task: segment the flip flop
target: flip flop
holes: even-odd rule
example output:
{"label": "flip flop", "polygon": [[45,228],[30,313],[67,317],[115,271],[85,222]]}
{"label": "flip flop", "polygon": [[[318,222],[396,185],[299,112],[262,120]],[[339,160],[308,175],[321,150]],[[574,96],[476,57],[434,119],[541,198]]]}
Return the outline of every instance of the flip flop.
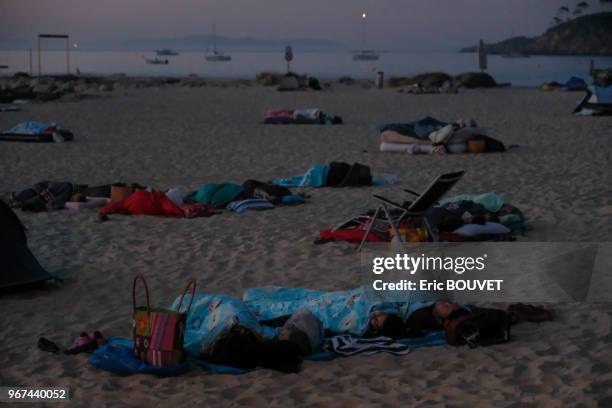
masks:
{"label": "flip flop", "polygon": [[96,340],[94,339],[90,339],[89,342],[71,348],[63,351],[65,352],[62,352],[67,355],[70,355],[82,353],[89,353],[94,351],[98,348],[98,344]]}
{"label": "flip flop", "polygon": [[78,347],[84,345],[88,343],[92,340],[92,337],[86,332],[81,332],[79,336],[74,340],[73,344],[73,348]]}
{"label": "flip flop", "polygon": [[45,338],[41,337],[38,341],[37,345],[40,350],[53,353],[55,354],[59,354],[60,352],[60,348],[53,342]]}

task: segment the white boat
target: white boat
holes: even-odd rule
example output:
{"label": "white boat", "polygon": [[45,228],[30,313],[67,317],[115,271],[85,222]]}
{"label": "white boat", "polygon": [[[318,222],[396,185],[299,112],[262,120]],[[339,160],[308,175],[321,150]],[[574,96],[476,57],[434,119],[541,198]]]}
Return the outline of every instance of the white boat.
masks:
{"label": "white boat", "polygon": [[380,57],[379,53],[374,50],[365,49],[366,42],[367,28],[366,23],[367,17],[367,13],[363,12],[361,18],[362,16],[362,41],[361,39],[362,46],[362,50],[354,51],[353,60],[356,61],[377,61]]}
{"label": "white boat", "polygon": [[156,50],[157,55],[160,56],[176,56],[180,53],[171,49],[165,48],[167,49],[164,49]]}
{"label": "white boat", "polygon": [[143,56],[142,57],[145,61],[147,64],[162,65],[169,64],[169,60],[167,59],[161,59],[157,57],[156,57],[153,59],[147,58]]}
{"label": "white boat", "polygon": [[[212,53],[208,53],[208,46],[207,48],[207,52],[205,55],[205,59],[209,62],[225,62],[233,60],[230,55],[226,54],[220,50],[217,49],[216,40],[216,25],[217,24],[213,23],[213,30],[212,34],[213,48]],[[209,44],[210,46],[210,39]]]}
{"label": "white boat", "polygon": [[379,60],[380,55],[375,51],[373,50],[362,50],[360,51],[354,51],[353,60],[358,61],[374,61]]}

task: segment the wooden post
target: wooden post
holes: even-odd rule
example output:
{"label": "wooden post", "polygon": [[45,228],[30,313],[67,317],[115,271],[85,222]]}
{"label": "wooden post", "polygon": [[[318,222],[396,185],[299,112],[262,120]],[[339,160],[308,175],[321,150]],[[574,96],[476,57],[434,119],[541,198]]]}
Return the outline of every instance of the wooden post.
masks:
{"label": "wooden post", "polygon": [[32,56],[32,48],[29,48],[29,72],[30,76],[33,76],[33,65]]}
{"label": "wooden post", "polygon": [[66,40],[66,64],[67,74],[70,74],[70,59],[69,57],[70,55],[69,38],[67,35]]}
{"label": "wooden post", "polygon": [[41,39],[39,35],[38,40],[38,76],[41,76]]}

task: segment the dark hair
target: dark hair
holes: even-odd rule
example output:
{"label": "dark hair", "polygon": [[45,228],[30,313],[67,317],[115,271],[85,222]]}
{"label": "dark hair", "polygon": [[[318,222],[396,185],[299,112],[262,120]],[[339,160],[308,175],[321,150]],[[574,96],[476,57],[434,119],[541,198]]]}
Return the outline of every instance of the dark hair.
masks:
{"label": "dark hair", "polygon": [[401,317],[397,315],[393,314],[389,314],[385,319],[383,324],[381,328],[376,334],[396,339],[401,337],[405,335],[405,330],[404,323]]}
{"label": "dark hair", "polygon": [[438,331],[442,329],[441,325],[437,322],[433,315],[433,309],[434,305],[418,309],[411,313],[406,322],[406,328],[410,337],[418,337],[424,335],[428,332],[434,331]]}
{"label": "dark hair", "polygon": [[459,228],[464,225],[464,223],[463,219],[459,216],[452,215],[448,215],[443,218],[438,227],[440,231],[453,231]]}
{"label": "dark hair", "polygon": [[218,338],[214,343],[209,354],[211,362],[217,364],[230,366],[240,368],[254,368],[260,365],[261,358],[262,340],[252,331],[240,326],[235,326]]}
{"label": "dark hair", "polygon": [[277,370],[286,373],[297,373],[303,360],[299,347],[291,341],[279,340],[275,340],[263,344],[261,355],[261,365],[266,368]]}

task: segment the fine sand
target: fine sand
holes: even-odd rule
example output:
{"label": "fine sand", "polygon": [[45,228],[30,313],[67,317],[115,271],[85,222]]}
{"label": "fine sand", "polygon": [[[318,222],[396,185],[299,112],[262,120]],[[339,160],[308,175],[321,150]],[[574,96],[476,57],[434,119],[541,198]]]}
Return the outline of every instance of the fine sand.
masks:
{"label": "fine sand", "polygon": [[[188,192],[209,181],[242,182],[250,178],[264,180],[297,174],[314,164],[337,160],[368,164],[374,174],[395,173],[399,178],[397,186],[312,190],[308,205],[240,214],[226,213],[209,218],[182,220],[147,217],[111,216],[109,223],[96,223],[94,210],[32,214],[16,211],[28,227],[29,247],[48,270],[66,279],[63,287],[0,297],[0,385],[68,385],[72,390],[74,406],[213,406],[239,404],[278,406],[533,406],[612,406],[612,309],[610,305],[555,304],[555,322],[516,326],[511,344],[473,349],[444,346],[414,350],[409,356],[360,356],[325,362],[306,362],[299,374],[285,375],[265,369],[239,376],[208,374],[199,368],[177,378],[159,378],[143,375],[122,378],[90,367],[86,355],[58,356],[38,351],[35,343],[41,335],[67,345],[80,331],[97,329],[108,335],[131,336],[131,282],[136,273],[146,274],[154,305],[168,305],[190,277],[196,277],[202,291],[240,295],[246,288],[270,284],[325,289],[349,289],[358,281],[360,257],[348,243],[312,245],[319,232],[372,205],[371,193],[394,194],[398,187],[418,189],[440,172],[463,169],[468,172],[453,191],[457,193],[497,192],[524,211],[532,228],[522,241],[610,241],[612,237],[610,161],[612,118],[579,118],[570,114],[582,93],[550,93],[518,88],[462,91],[456,95],[403,95],[396,92],[335,85],[324,92],[280,93],[265,87],[223,87],[142,89],[108,93],[99,98],[26,105],[21,113],[0,113],[0,130],[25,120],[57,121],[74,130],[76,141],[62,144],[0,144],[0,192],[14,191],[44,179],[91,184],[132,181],[160,188],[178,186]],[[470,117],[507,145],[521,145],[505,154],[438,156],[415,156],[379,153],[376,126],[384,122],[414,120],[429,115],[445,121]],[[345,118],[342,126],[261,126],[266,109],[297,106],[316,107]]]}

